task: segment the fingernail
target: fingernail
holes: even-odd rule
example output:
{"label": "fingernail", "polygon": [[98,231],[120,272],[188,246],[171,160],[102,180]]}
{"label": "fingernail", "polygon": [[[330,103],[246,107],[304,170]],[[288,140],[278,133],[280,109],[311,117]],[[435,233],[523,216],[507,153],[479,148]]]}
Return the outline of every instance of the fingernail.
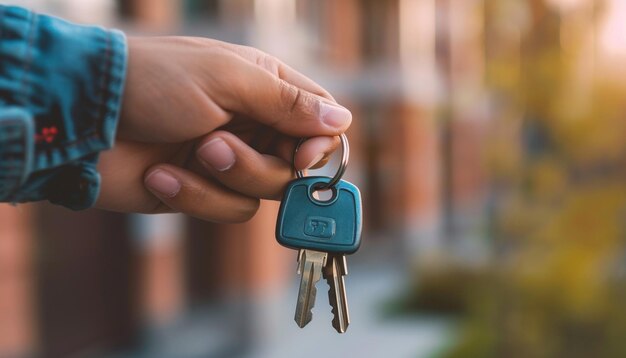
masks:
{"label": "fingernail", "polygon": [[324,153],[319,153],[305,168],[305,169],[309,169],[316,164],[324,157]]}
{"label": "fingernail", "polygon": [[215,138],[208,142],[198,149],[198,154],[201,159],[214,168],[219,171],[224,171],[230,168],[234,165],[236,158],[235,154],[229,146],[220,138]]}
{"label": "fingernail", "polygon": [[325,102],[320,102],[320,114],[322,121],[327,125],[336,128],[343,128],[351,122],[352,115],[350,111],[343,107],[336,105],[332,105]]}
{"label": "fingernail", "polygon": [[162,170],[154,170],[145,180],[145,184],[151,189],[157,192],[162,195],[170,198],[175,196],[180,190],[181,186],[180,182],[174,177],[170,174]]}

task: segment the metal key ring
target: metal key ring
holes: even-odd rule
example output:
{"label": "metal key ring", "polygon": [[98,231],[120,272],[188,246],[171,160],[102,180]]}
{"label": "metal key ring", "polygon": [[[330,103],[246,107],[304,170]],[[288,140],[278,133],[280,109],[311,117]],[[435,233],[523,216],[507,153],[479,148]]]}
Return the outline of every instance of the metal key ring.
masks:
{"label": "metal key ring", "polygon": [[[337,184],[344,174],[348,164],[349,158],[349,144],[346,135],[342,133],[340,136],[342,147],[342,159],[339,167],[335,175],[327,184],[321,185],[318,189],[324,190],[332,187]],[[295,156],[299,149],[302,144],[307,138],[302,138],[298,143],[294,151],[292,162],[296,175],[299,179],[304,177],[303,171],[299,170],[295,170]]]}

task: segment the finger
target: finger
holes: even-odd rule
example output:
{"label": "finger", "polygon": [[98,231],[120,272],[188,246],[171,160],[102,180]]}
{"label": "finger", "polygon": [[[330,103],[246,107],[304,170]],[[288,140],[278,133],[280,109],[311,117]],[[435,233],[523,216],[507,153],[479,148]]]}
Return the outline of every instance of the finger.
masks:
{"label": "finger", "polygon": [[285,186],[293,177],[291,163],[275,156],[260,154],[233,134],[223,131],[218,131],[210,134],[201,141],[196,152],[197,158],[211,175],[224,185],[238,192],[254,197],[276,200],[281,197]]}
{"label": "finger", "polygon": [[332,101],[314,94],[292,84],[273,75],[267,71],[233,54],[229,59],[221,59],[222,66],[227,66],[226,71],[233,75],[212,77],[212,81],[217,81],[217,86],[211,86],[212,91],[220,91],[219,95],[215,97],[219,105],[229,111],[244,114],[285,134],[297,137],[334,136],[341,134],[349,127],[352,117],[350,112]]}
{"label": "finger", "polygon": [[[333,152],[338,148],[340,141],[338,137],[315,137],[309,138],[301,144],[296,154],[295,163],[295,169],[299,170],[310,169],[316,169],[325,165],[329,160]],[[273,154],[281,158],[290,163],[294,162],[294,152],[299,139],[283,136],[276,141],[272,155]]]}
{"label": "finger", "polygon": [[149,169],[144,176],[144,183],[147,189],[160,199],[162,203],[173,209],[204,220],[215,222],[224,222],[229,223],[246,221],[253,217],[259,206],[259,200],[229,190],[200,176],[182,168],[167,164],[157,164]]}
{"label": "finger", "polygon": [[277,58],[253,47],[226,43],[222,43],[224,47],[230,49],[245,59],[258,65],[267,70],[273,74],[295,86],[299,87],[309,92],[328,99],[334,102],[337,102],[332,95],[317,83],[303,74],[297,71]]}
{"label": "finger", "polygon": [[328,161],[330,154],[336,150],[340,142],[339,137],[315,137],[307,140],[301,145],[296,154],[295,161],[295,169],[300,170],[314,168],[318,167],[319,163],[325,164],[324,160]]}
{"label": "finger", "polygon": [[156,197],[143,187],[143,180],[146,168],[157,163],[166,162],[182,167],[189,157],[189,153],[193,153],[193,143],[182,145],[149,144],[123,140],[118,138],[113,149],[101,152],[97,168],[102,178],[100,190],[96,205],[98,208],[121,212],[129,212],[150,213],[163,212],[155,209],[160,203]]}

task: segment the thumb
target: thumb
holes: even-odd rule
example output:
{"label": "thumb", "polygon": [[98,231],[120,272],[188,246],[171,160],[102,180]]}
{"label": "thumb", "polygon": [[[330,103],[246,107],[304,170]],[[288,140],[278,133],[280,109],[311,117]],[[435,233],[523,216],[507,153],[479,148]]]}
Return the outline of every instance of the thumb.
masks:
{"label": "thumb", "polygon": [[314,94],[283,80],[257,65],[239,58],[230,58],[230,65],[237,67],[231,69],[232,76],[220,76],[220,78],[228,77],[228,81],[222,80],[219,87],[223,91],[217,100],[218,104],[225,110],[246,115],[287,135],[297,137],[328,136],[337,136],[344,132],[350,125],[352,118],[351,112],[345,108],[330,100]]}

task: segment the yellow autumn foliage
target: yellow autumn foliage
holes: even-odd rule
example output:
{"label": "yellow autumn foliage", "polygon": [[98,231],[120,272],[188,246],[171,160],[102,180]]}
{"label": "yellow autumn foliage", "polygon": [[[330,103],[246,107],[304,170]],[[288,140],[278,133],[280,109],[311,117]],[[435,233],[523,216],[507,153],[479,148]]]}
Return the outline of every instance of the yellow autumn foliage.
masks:
{"label": "yellow autumn foliage", "polygon": [[[445,356],[454,357],[619,357],[626,356],[626,266],[626,82],[620,71],[607,76],[607,69],[594,67],[593,63],[602,55],[593,45],[600,15],[566,19],[571,13],[561,12],[549,1],[485,0],[486,68],[488,90],[497,94],[499,105],[493,115],[497,117],[486,156],[493,179],[500,188],[496,199],[499,209],[491,219],[495,228],[492,239],[496,247],[491,266],[492,273],[484,276],[480,287],[490,287],[474,294],[467,302],[469,312],[463,323],[459,343]],[[526,3],[527,22],[512,29],[502,19],[510,8]],[[588,18],[590,23],[576,23],[580,18]]]}

